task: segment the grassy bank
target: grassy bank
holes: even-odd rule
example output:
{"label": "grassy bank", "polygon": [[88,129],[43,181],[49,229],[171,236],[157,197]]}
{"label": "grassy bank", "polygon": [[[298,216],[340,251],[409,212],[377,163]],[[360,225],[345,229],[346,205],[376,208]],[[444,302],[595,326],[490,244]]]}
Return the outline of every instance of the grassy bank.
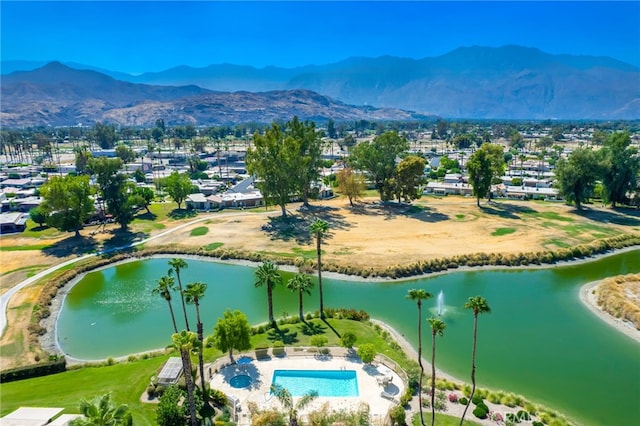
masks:
{"label": "grassy bank", "polygon": [[595,294],[597,303],[603,310],[613,316],[635,324],[636,329],[640,330],[640,274],[628,274],[628,275],[612,277],[602,280],[595,290]]}

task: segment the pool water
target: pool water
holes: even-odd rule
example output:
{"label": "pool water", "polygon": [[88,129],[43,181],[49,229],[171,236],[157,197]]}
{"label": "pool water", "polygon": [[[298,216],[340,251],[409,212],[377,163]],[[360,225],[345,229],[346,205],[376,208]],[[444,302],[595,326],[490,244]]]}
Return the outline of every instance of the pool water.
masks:
{"label": "pool water", "polygon": [[318,392],[318,396],[323,397],[355,397],[359,396],[358,384],[355,370],[275,370],[273,375],[272,384],[281,386],[289,391],[292,396],[302,396],[310,391],[314,390]]}
{"label": "pool water", "polygon": [[251,377],[247,375],[238,375],[231,378],[229,384],[234,388],[245,388],[251,385],[252,381]]}

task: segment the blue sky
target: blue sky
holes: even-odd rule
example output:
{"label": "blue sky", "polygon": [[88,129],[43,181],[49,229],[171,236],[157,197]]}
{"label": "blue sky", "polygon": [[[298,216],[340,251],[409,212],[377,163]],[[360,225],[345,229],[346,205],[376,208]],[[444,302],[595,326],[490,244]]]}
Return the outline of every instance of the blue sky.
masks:
{"label": "blue sky", "polygon": [[13,2],[2,0],[0,4],[1,22],[1,60],[56,60],[81,63],[117,71],[131,72],[158,71],[179,65],[202,66],[220,63],[230,63],[260,67],[271,65],[287,67],[335,62],[353,56],[375,57],[385,55],[418,58],[442,55],[460,46],[498,46],[513,44],[535,47],[550,53],[607,56],[640,66],[640,2],[484,2],[478,1],[418,2],[310,2],[306,1],[274,2],[135,2],[123,1],[101,2]]}

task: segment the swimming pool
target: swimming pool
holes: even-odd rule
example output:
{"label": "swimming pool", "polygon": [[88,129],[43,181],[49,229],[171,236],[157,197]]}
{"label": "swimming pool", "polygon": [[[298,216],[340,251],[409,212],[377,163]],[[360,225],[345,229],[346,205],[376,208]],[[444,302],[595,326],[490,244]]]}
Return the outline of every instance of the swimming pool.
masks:
{"label": "swimming pool", "polygon": [[310,391],[316,390],[321,397],[355,397],[359,396],[357,378],[355,370],[275,370],[273,374],[272,384],[277,384],[288,390],[292,396],[301,396]]}

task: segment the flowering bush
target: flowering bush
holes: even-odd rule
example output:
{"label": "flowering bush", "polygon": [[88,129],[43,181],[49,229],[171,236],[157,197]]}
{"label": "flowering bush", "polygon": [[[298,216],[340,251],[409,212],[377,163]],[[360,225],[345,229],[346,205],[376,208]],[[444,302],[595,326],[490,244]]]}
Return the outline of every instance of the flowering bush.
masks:
{"label": "flowering bush", "polygon": [[491,420],[497,423],[501,423],[504,422],[504,418],[502,414],[499,412],[490,412],[489,415]]}
{"label": "flowering bush", "polygon": [[450,393],[448,396],[448,400],[453,403],[457,403],[459,398],[458,399],[458,395],[455,393]]}

